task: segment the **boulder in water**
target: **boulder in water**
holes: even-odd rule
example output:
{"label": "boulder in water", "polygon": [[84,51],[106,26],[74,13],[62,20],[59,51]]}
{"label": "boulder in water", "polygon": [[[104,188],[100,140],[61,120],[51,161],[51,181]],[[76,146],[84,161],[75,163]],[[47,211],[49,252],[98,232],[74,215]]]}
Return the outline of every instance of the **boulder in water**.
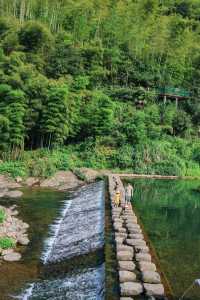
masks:
{"label": "boulder in water", "polygon": [[27,178],[27,180],[25,182],[25,184],[29,187],[36,186],[34,185],[39,185],[40,183],[40,182],[39,178],[35,177],[31,177]]}
{"label": "boulder in water", "polygon": [[124,270],[120,270],[119,273],[119,279],[120,283],[129,282],[134,282],[136,281],[136,277],[135,273],[134,273],[130,271]]}
{"label": "boulder in water", "polygon": [[19,236],[17,239],[18,243],[24,246],[28,245],[30,243],[29,239],[25,236],[21,235],[23,236]]}
{"label": "boulder in water", "polygon": [[142,277],[144,282],[147,283],[160,283],[161,281],[160,275],[156,272],[150,271],[146,271],[142,272]]}
{"label": "boulder in water", "polygon": [[156,267],[154,263],[142,261],[138,263],[140,264],[139,265],[140,269],[142,272],[147,271],[156,271]]}
{"label": "boulder in water", "polygon": [[151,255],[147,253],[137,253],[136,256],[136,261],[144,261],[151,262]]}
{"label": "boulder in water", "polygon": [[125,245],[117,245],[117,252],[123,251],[121,252],[125,251],[132,252],[130,253],[134,254],[134,250],[133,247]]}
{"label": "boulder in water", "polygon": [[136,234],[134,233],[138,234],[136,233],[142,234],[142,230],[138,227],[132,227],[134,226],[130,227],[131,226],[127,227],[129,234]]}
{"label": "boulder in water", "polygon": [[14,252],[10,253],[9,253],[3,256],[3,259],[6,261],[10,262],[19,261],[21,258],[21,254]]}
{"label": "boulder in water", "polygon": [[8,191],[5,195],[6,197],[11,198],[18,198],[22,197],[23,193],[22,191],[12,190],[14,191]]}
{"label": "boulder in water", "polygon": [[115,237],[115,240],[116,244],[122,244],[124,240],[124,238],[122,237]]}
{"label": "boulder in water", "polygon": [[141,234],[129,234],[129,238],[132,239],[140,239],[144,240],[144,236]]}
{"label": "boulder in water", "polygon": [[164,288],[162,284],[154,284],[144,283],[144,288],[147,295],[150,296],[160,297],[164,296]]}
{"label": "boulder in water", "polygon": [[135,296],[139,295],[143,293],[143,287],[141,283],[133,282],[126,282],[121,284],[120,283],[121,296]]}
{"label": "boulder in water", "polygon": [[120,261],[132,261],[133,257],[133,253],[132,253],[129,251],[120,251],[118,252],[117,253],[117,259]]}
{"label": "boulder in water", "polygon": [[144,240],[138,239],[126,239],[127,244],[131,246],[146,246],[146,242]]}
{"label": "boulder in water", "polygon": [[119,269],[120,270],[130,271],[134,271],[136,267],[134,263],[131,261],[118,261]]}
{"label": "boulder in water", "polygon": [[149,249],[148,246],[140,246],[139,245],[135,246],[135,248],[136,252],[141,253],[149,253]]}

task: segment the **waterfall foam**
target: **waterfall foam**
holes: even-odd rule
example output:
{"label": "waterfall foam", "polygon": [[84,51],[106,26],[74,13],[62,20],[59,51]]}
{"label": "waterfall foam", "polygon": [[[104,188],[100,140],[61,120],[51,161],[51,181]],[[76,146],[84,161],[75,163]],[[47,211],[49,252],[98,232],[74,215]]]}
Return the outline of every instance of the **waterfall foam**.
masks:
{"label": "waterfall foam", "polygon": [[54,300],[103,300],[105,292],[104,280],[105,276],[105,268],[104,264],[96,268],[91,268],[84,270],[77,274],[73,275],[66,276],[62,278],[48,280],[44,280],[36,283],[32,286],[31,293],[22,294],[19,298],[18,296],[17,299],[22,300],[45,300],[49,299]]}
{"label": "waterfall foam", "polygon": [[51,252],[54,246],[54,244],[56,241],[57,237],[59,233],[60,226],[64,218],[72,203],[72,200],[67,200],[59,218],[50,226],[50,234],[49,232],[50,237],[45,240],[44,245],[45,243],[44,249],[45,249],[42,254],[41,259],[45,265],[51,255]]}
{"label": "waterfall foam", "polygon": [[44,250],[42,256],[42,262],[45,264],[58,262],[76,256],[88,253],[103,247],[104,243],[104,182],[101,181],[87,186],[80,189],[77,195],[72,200],[66,200],[66,202],[60,217],[51,227],[50,232],[51,236],[46,241]]}

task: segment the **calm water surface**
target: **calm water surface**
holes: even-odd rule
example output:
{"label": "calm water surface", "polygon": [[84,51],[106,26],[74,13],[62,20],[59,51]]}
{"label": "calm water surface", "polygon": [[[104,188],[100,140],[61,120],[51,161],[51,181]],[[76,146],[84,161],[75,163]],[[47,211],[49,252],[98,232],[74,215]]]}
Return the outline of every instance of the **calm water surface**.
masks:
{"label": "calm water surface", "polygon": [[[182,295],[184,291],[196,278],[200,278],[200,192],[195,191],[200,185],[200,181],[170,180],[148,180],[138,179],[131,181],[135,188],[133,205],[135,206],[138,215],[145,228],[147,234],[158,255],[161,266],[171,286],[174,295],[173,299],[178,299]],[[191,300],[200,300],[200,287],[194,287],[184,299]]]}

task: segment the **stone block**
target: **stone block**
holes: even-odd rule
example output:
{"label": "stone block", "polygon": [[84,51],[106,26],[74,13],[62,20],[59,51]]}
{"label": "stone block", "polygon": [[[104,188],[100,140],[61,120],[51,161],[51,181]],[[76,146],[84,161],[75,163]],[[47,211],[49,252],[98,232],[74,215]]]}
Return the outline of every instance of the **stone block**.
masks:
{"label": "stone block", "polygon": [[135,282],[136,280],[136,274],[133,272],[128,271],[124,270],[120,270],[119,273],[119,279],[120,283],[129,282]]}
{"label": "stone block", "polygon": [[133,282],[126,282],[121,284],[120,283],[121,296],[135,296],[139,295],[143,293],[143,287],[141,283]]}
{"label": "stone block", "polygon": [[119,270],[130,271],[134,271],[136,267],[135,264],[131,261],[118,261]]}
{"label": "stone block", "polygon": [[159,297],[163,297],[165,292],[164,291],[164,286],[161,284],[154,284],[144,283],[144,287],[146,294],[146,295],[150,296]]}

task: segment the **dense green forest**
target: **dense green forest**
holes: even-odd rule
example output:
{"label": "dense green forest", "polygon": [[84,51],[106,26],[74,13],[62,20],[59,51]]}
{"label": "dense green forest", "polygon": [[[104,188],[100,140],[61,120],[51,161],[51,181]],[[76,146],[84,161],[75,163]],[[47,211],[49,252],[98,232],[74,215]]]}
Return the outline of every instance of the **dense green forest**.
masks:
{"label": "dense green forest", "polygon": [[[9,172],[15,175],[49,175],[57,169],[77,168],[83,166],[97,168],[107,168],[129,170],[139,173],[149,173],[179,175],[200,175],[200,146],[199,137],[200,115],[200,4],[198,0],[65,0],[0,0],[0,153],[1,157],[0,172]],[[173,97],[164,103],[158,92],[158,87],[168,87],[181,88],[189,91],[191,96],[180,101],[177,109]]]}

